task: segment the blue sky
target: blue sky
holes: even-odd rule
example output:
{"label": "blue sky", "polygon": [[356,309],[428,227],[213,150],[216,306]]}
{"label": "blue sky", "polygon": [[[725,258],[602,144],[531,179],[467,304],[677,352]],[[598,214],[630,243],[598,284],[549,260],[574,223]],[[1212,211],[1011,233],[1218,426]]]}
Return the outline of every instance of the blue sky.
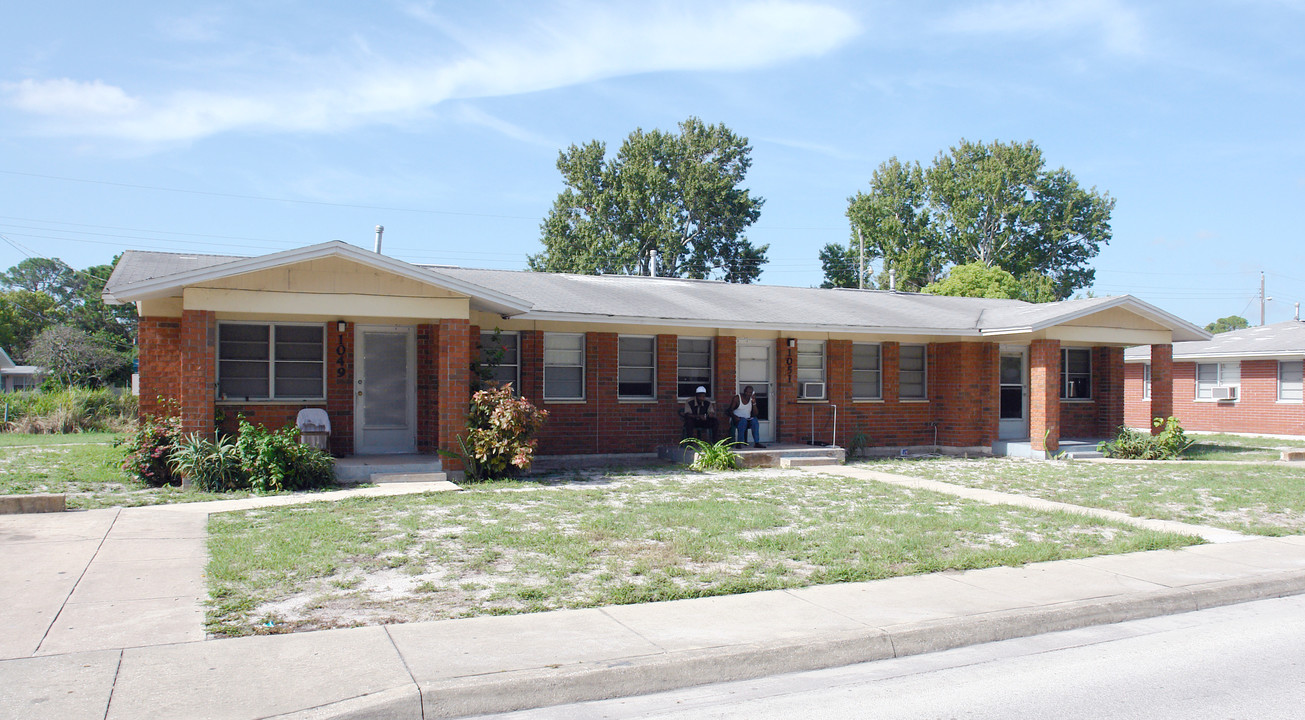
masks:
{"label": "blue sky", "polygon": [[690,114],[748,136],[754,149],[747,185],[767,202],[749,238],[771,245],[762,283],[818,285],[820,246],[847,240],[846,199],[866,186],[874,167],[891,156],[926,163],[960,139],[1035,141],[1049,162],[1116,198],[1113,241],[1096,259],[1098,295],[1130,293],[1199,324],[1234,313],[1258,322],[1259,272],[1267,273],[1269,322],[1290,319],[1305,290],[1305,1],[1141,2],[1123,0],[954,2],[476,2],[307,2],[267,0],[255,3],[24,3],[8,8],[0,37],[0,235],[0,269],[29,255],[58,256],[76,267],[106,262],[124,248],[252,255],[335,239],[371,247],[374,225],[385,225],[385,253],[410,261],[512,269],[539,250],[539,225],[562,186],[555,164],[560,148],[600,138],[614,148],[634,127],[671,129]]}

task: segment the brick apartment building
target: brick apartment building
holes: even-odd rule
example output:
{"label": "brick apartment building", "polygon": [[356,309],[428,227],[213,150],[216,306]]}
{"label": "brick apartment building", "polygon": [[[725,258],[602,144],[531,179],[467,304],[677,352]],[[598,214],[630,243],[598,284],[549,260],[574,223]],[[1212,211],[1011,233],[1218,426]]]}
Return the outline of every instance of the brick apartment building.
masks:
{"label": "brick apartment building", "polygon": [[[1029,440],[1035,450],[1054,452],[1061,437],[1105,437],[1124,421],[1125,346],[1149,345],[1165,358],[1173,341],[1209,338],[1203,330],[1127,295],[1043,304],[878,291],[781,287],[650,277],[569,275],[414,265],[338,241],[252,258],[127,251],[104,290],[108,302],[135,302],[139,315],[141,413],[159,413],[161,398],[174,400],[189,431],[232,426],[238,414],[271,426],[287,425],[305,407],[325,408],[332,423],[331,449],[336,455],[423,452],[452,448],[465,424],[473,361],[485,346],[499,349],[494,373],[551,415],[541,435],[541,454],[645,453],[679,438],[678,406],[702,384],[723,407],[743,384],[757,388],[763,439],[779,442],[827,441],[845,446],[858,433],[876,447],[936,446],[989,449],[999,440]],[[1162,392],[1147,401],[1155,414],[1168,414]]]}
{"label": "brick apartment building", "polygon": [[1154,413],[1149,413],[1150,398],[1160,384],[1169,384],[1173,399],[1173,414],[1187,430],[1305,436],[1305,404],[1302,400],[1302,362],[1305,358],[1305,322],[1290,321],[1219,334],[1208,340],[1175,343],[1172,347],[1172,378],[1165,378],[1157,373],[1151,347],[1130,348],[1126,353],[1125,417],[1130,426],[1145,427]]}

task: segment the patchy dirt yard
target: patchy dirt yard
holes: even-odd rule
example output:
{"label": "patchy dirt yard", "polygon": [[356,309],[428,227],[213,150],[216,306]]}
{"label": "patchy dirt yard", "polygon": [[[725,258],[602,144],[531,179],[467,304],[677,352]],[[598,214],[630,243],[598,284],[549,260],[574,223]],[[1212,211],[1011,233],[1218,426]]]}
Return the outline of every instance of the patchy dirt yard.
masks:
{"label": "patchy dirt yard", "polygon": [[1051,462],[1004,458],[971,459],[933,458],[917,460],[884,460],[867,463],[877,470],[1128,513],[1137,516],[1214,526],[1259,535],[1284,535],[1305,533],[1305,467],[1287,464],[1145,463]]}
{"label": "patchy dirt yard", "polygon": [[210,518],[210,631],[217,635],[235,635],[515,613],[715,595],[1182,546],[1199,540],[1070,515],[993,506],[851,478],[776,470],[718,473],[638,470],[582,473],[535,481],[473,485],[463,492],[347,501],[215,515]]}

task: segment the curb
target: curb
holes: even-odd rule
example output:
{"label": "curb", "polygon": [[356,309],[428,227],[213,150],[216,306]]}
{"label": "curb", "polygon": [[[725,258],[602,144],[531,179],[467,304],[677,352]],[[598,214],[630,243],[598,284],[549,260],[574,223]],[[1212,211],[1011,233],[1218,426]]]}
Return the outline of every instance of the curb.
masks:
{"label": "curb", "polygon": [[298,720],[421,717],[427,719],[454,718],[661,692],[694,686],[851,665],[1061,631],[1195,611],[1257,600],[1305,594],[1305,571],[1288,571],[1250,580],[1225,581],[1148,592],[1130,596],[1088,600],[891,627],[759,644],[739,645],[621,659],[442,680],[420,688],[420,715],[414,712],[416,686],[409,686],[277,718]]}
{"label": "curb", "polygon": [[29,494],[25,495],[16,495],[0,496],[0,515],[13,514],[46,513],[63,513],[66,509],[66,496],[62,494]]}

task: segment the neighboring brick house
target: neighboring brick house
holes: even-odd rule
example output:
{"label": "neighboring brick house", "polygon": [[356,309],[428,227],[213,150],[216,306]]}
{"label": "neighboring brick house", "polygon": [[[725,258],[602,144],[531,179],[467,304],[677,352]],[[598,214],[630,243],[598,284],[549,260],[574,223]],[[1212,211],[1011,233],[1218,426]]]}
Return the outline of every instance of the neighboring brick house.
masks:
{"label": "neighboring brick house", "polygon": [[135,303],[138,309],[141,413],[159,412],[159,398],[173,398],[189,431],[232,425],[238,413],[269,426],[290,423],[302,407],[324,407],[333,422],[332,449],[337,455],[448,450],[465,424],[473,360],[482,344],[497,344],[503,351],[495,372],[551,415],[541,435],[541,454],[645,453],[679,438],[678,404],[702,384],[724,406],[742,384],[756,386],[762,413],[762,436],[779,442],[832,441],[844,446],[858,433],[876,447],[933,446],[989,448],[1000,439],[1030,440],[1035,450],[1055,450],[1060,437],[1104,437],[1123,422],[1124,346],[1209,337],[1200,329],[1127,295],[1043,304],[892,292],[781,287],[650,277],[572,275],[413,265],[338,241],[252,258],[127,251],[106,286],[106,301]]}
{"label": "neighboring brick house", "polygon": [[[1172,413],[1187,430],[1305,436],[1305,404],[1302,400],[1302,364],[1305,359],[1305,323],[1296,320],[1218,334],[1206,341],[1176,342],[1172,347]],[[1150,418],[1161,414],[1148,412],[1149,399],[1164,380],[1156,372],[1150,347],[1137,347],[1126,350],[1126,419],[1129,426],[1146,427]]]}

